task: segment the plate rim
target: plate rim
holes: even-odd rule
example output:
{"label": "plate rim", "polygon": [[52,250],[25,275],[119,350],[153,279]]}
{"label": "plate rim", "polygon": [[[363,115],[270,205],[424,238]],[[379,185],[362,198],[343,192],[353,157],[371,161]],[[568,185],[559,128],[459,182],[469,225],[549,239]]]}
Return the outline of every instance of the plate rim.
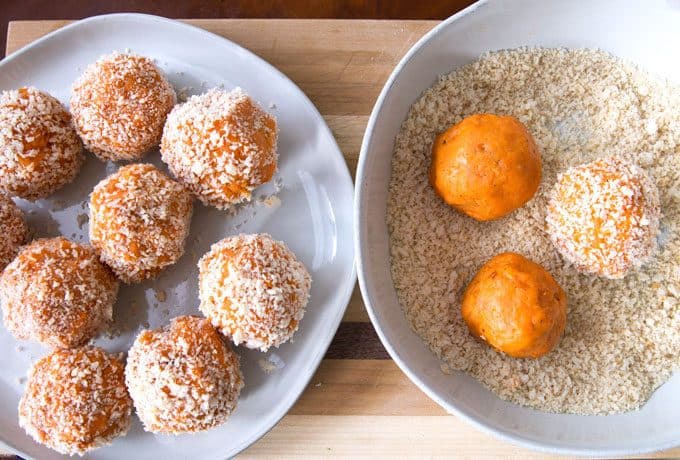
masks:
{"label": "plate rim", "polygon": [[[354,182],[343,154],[330,128],[316,106],[302,89],[290,78],[280,70],[252,51],[229,39],[202,28],[183,21],[145,13],[111,13],[92,16],[74,21],[50,32],[13,52],[0,61],[0,71],[7,65],[22,55],[62,34],[83,26],[92,22],[118,20],[124,21],[137,20],[156,23],[163,27],[177,27],[203,36],[209,39],[234,48],[238,52],[245,53],[278,77],[292,85],[311,109],[318,126],[330,138],[331,144],[336,150],[332,154],[339,167],[338,172],[344,183],[343,187],[348,186],[351,191],[350,200],[352,204],[352,212],[347,213],[348,225],[351,241],[354,237]],[[343,305],[338,310],[332,326],[326,339],[318,348],[319,354],[314,363],[313,370],[308,377],[300,380],[305,382],[298,393],[282,406],[282,410],[271,418],[272,423],[240,445],[234,457],[244,451],[270,432],[289,412],[302,395],[311,382],[336,334],[349,304],[357,279],[356,250],[352,240],[348,246],[352,260],[350,273],[345,286],[334,291],[338,304]],[[27,459],[33,458],[8,442],[0,434],[0,448]],[[213,458],[222,458],[217,451]]]}
{"label": "plate rim", "polygon": [[360,219],[365,212],[367,197],[363,189],[363,185],[366,174],[370,146],[373,142],[373,133],[375,125],[385,102],[403,68],[418,54],[445,28],[482,8],[487,7],[493,3],[502,3],[502,0],[479,0],[442,21],[419,39],[401,59],[390,75],[383,87],[372,109],[361,146],[355,179],[354,216],[353,222],[354,228],[355,262],[360,290],[370,319],[383,345],[393,360],[401,370],[415,385],[449,414],[457,417],[480,431],[513,445],[541,452],[562,455],[619,457],[630,455],[646,454],[680,447],[680,440],[661,443],[641,445],[637,448],[609,448],[603,449],[568,447],[551,442],[536,441],[523,435],[514,434],[502,429],[492,427],[465,412],[456,405],[446,401],[427,386],[423,379],[410,369],[402,359],[394,344],[388,338],[378,320],[371,297],[364,262],[368,257],[368,244],[366,240],[366,232]]}

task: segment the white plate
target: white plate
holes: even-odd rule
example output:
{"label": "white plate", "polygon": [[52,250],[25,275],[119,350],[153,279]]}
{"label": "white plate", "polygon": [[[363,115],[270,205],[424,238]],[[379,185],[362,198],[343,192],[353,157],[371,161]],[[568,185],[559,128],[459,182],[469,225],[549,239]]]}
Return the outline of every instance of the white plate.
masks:
{"label": "white plate", "polygon": [[[154,58],[176,88],[190,87],[190,95],[221,84],[228,89],[238,85],[277,117],[280,129],[279,152],[280,205],[253,204],[244,207],[235,217],[197,204],[185,255],[176,265],[164,271],[157,280],[130,287],[122,287],[113,315],[124,333],[115,339],[101,339],[96,342],[109,350],[126,351],[144,322],[154,328],[164,325],[174,316],[198,313],[196,257],[200,257],[218,239],[242,232],[267,232],[286,243],[302,260],[313,276],[311,300],[294,340],[267,354],[238,348],[246,381],[237,410],[225,425],[204,433],[178,436],[156,436],[144,432],[136,416],[129,434],[90,454],[90,458],[105,459],[164,458],[223,459],[237,454],[273,427],[299,397],[319,364],[341,320],[355,281],[352,238],[352,182],[342,155],[323,118],[300,89],[276,69],[248,51],[223,38],[178,22],[146,15],[124,14],[90,18],[60,29],[0,62],[0,90],[32,85],[49,92],[67,103],[72,83],[85,67],[103,54],[125,49]],[[47,351],[39,346],[15,341],[5,329],[0,327],[0,437],[6,446],[24,456],[50,460],[61,456],[35,443],[17,425],[17,406],[23,385],[19,383],[33,361]],[[20,201],[21,208],[37,212],[28,216],[29,224],[41,236],[63,234],[78,241],[87,241],[87,224],[80,229],[76,220],[95,183],[117,168],[90,157],[76,181],[50,198],[34,204]],[[258,361],[271,355],[272,364],[285,366],[267,375]],[[143,159],[162,167],[157,150]],[[168,294],[164,303],[155,299],[154,287]],[[276,187],[268,184],[256,194],[271,194]]]}
{"label": "white plate", "polygon": [[355,239],[360,286],[371,318],[383,343],[395,361],[416,385],[449,412],[457,415],[481,429],[526,447],[564,454],[616,456],[660,450],[680,444],[680,375],[676,375],[658,390],[640,411],[610,416],[586,416],[549,414],[521,407],[502,401],[469,376],[461,373],[446,375],[441,372],[438,360],[411,329],[399,305],[390,274],[386,206],[394,140],[412,103],[442,75],[474,60],[485,51],[527,46],[600,48],[637,63],[648,70],[676,81],[680,81],[680,60],[676,59],[680,40],[680,2],[676,0],[625,1],[619,0],[600,0],[596,2],[565,0],[481,1],[450,18],[430,32],[407,53],[387,81],[372,112],[362,146],[358,169],[355,202]]}

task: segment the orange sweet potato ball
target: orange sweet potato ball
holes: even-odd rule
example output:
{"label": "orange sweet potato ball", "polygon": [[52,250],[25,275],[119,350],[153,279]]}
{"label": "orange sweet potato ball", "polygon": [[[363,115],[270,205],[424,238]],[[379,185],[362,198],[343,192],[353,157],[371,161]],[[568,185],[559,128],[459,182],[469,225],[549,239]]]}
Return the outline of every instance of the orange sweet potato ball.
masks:
{"label": "orange sweet potato ball", "polygon": [[462,301],[462,315],[471,333],[498,350],[516,358],[537,358],[551,351],[557,344],[564,330],[566,322],[566,295],[551,275],[544,268],[520,255],[508,252],[496,256],[490,260],[480,269],[467,288]]}
{"label": "orange sweet potato ball", "polygon": [[514,117],[489,114],[476,114],[466,118],[437,137],[433,143],[430,181],[437,194],[447,203],[458,210],[480,221],[492,220],[505,216],[530,200],[538,188],[541,180],[541,157],[533,138],[524,125]]}

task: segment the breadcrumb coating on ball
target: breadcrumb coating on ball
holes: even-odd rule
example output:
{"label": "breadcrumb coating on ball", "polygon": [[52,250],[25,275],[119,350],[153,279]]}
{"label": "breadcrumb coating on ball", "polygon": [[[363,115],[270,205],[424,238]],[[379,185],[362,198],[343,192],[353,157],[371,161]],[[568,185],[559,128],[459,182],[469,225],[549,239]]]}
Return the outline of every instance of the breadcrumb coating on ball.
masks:
{"label": "breadcrumb coating on ball", "polygon": [[559,252],[580,271],[615,279],[624,277],[630,269],[644,265],[657,247],[656,236],[659,230],[660,207],[657,187],[641,167],[617,157],[608,157],[572,168],[559,175],[549,201],[547,217],[548,233]]}
{"label": "breadcrumb coating on ball", "polygon": [[147,57],[131,54],[114,53],[103,56],[88,67],[80,78],[73,85],[71,101],[71,111],[75,125],[87,148],[101,159],[114,161],[123,160],[127,161],[141,158],[148,150],[158,145],[166,118],[176,101],[175,91],[158,67]]}
{"label": "breadcrumb coating on ball", "polygon": [[236,407],[243,381],[238,357],[205,318],[182,316],[173,319],[169,325],[157,330],[144,330],[139,334],[129,352],[125,373],[126,381],[138,415],[148,432],[178,434],[207,430],[224,423]]}
{"label": "breadcrumb coating on ball", "polygon": [[84,160],[81,143],[71,123],[71,116],[58,100],[46,93],[32,87],[23,87],[17,90],[3,91],[0,95],[0,191],[29,200],[43,199],[74,179],[78,173]]}
{"label": "breadcrumb coating on ball", "polygon": [[114,438],[125,435],[129,429],[132,406],[124,381],[124,366],[120,359],[97,347],[84,347],[75,349],[55,351],[37,361],[30,371],[25,391],[19,403],[19,424],[38,442],[66,455],[82,454],[110,443]]}
{"label": "breadcrumb coating on ball", "polygon": [[231,338],[236,345],[243,343],[246,347],[266,351],[273,346],[277,347],[291,338],[304,314],[311,288],[311,276],[304,266],[284,243],[275,240],[268,234],[241,235],[223,239],[213,245],[208,253],[199,260],[199,284],[200,310],[222,333]]}
{"label": "breadcrumb coating on ball", "polygon": [[124,167],[95,186],[90,198],[90,220],[89,233],[92,244],[104,262],[109,265],[119,278],[126,283],[135,283],[157,276],[162,269],[175,263],[183,255],[193,210],[193,197],[177,182],[169,178],[151,164],[133,164]]}
{"label": "breadcrumb coating on ball", "polygon": [[161,145],[162,158],[174,176],[188,187],[204,204],[226,209],[233,205],[250,199],[253,189],[271,180],[277,166],[277,126],[275,118],[266,112],[244,92],[239,87],[229,92],[218,89],[212,89],[203,94],[191,97],[186,103],[176,106],[170,114],[164,129]]}
{"label": "breadcrumb coating on ball", "polygon": [[113,305],[118,294],[118,281],[111,271],[101,263],[90,246],[73,242],[61,237],[36,240],[20,249],[18,256],[5,268],[0,277],[0,298],[5,326],[17,339],[36,341],[53,348],[72,348],[86,344],[111,321]]}
{"label": "breadcrumb coating on ball", "polygon": [[22,212],[10,198],[0,192],[0,273],[16,255],[20,246],[26,242],[28,237],[28,228],[25,222]]}
{"label": "breadcrumb coating on ball", "polygon": [[62,237],[46,239],[38,239],[23,247],[17,256],[5,269],[0,277],[0,300],[3,310],[5,327],[18,339],[36,341],[53,348],[71,348],[84,345],[99,333],[112,319],[112,308],[117,296],[119,284],[113,273],[99,261],[93,249],[89,246],[72,242]]}

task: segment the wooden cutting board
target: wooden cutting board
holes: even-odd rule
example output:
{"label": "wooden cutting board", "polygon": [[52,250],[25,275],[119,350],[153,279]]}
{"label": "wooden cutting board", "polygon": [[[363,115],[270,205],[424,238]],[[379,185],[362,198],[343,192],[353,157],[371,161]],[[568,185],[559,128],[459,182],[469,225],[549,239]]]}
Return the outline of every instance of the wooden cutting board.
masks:
{"label": "wooden cutting board", "polygon": [[[545,459],[551,457],[505,443],[477,430],[453,416],[448,415],[414,386],[389,358],[374,333],[357,287],[353,295],[338,334],[310,385],[289,414],[268,434],[242,454],[240,458],[279,458],[305,456],[366,457],[433,457],[452,456],[463,458]],[[313,101],[331,128],[354,176],[363,133],[372,107],[384,83],[399,60],[422,35],[436,25],[437,21],[249,20],[189,20],[188,22],[234,41],[264,58],[291,78]],[[71,21],[19,21],[8,24],[7,54],[64,25]],[[680,458],[680,448],[677,448],[645,458]]]}

